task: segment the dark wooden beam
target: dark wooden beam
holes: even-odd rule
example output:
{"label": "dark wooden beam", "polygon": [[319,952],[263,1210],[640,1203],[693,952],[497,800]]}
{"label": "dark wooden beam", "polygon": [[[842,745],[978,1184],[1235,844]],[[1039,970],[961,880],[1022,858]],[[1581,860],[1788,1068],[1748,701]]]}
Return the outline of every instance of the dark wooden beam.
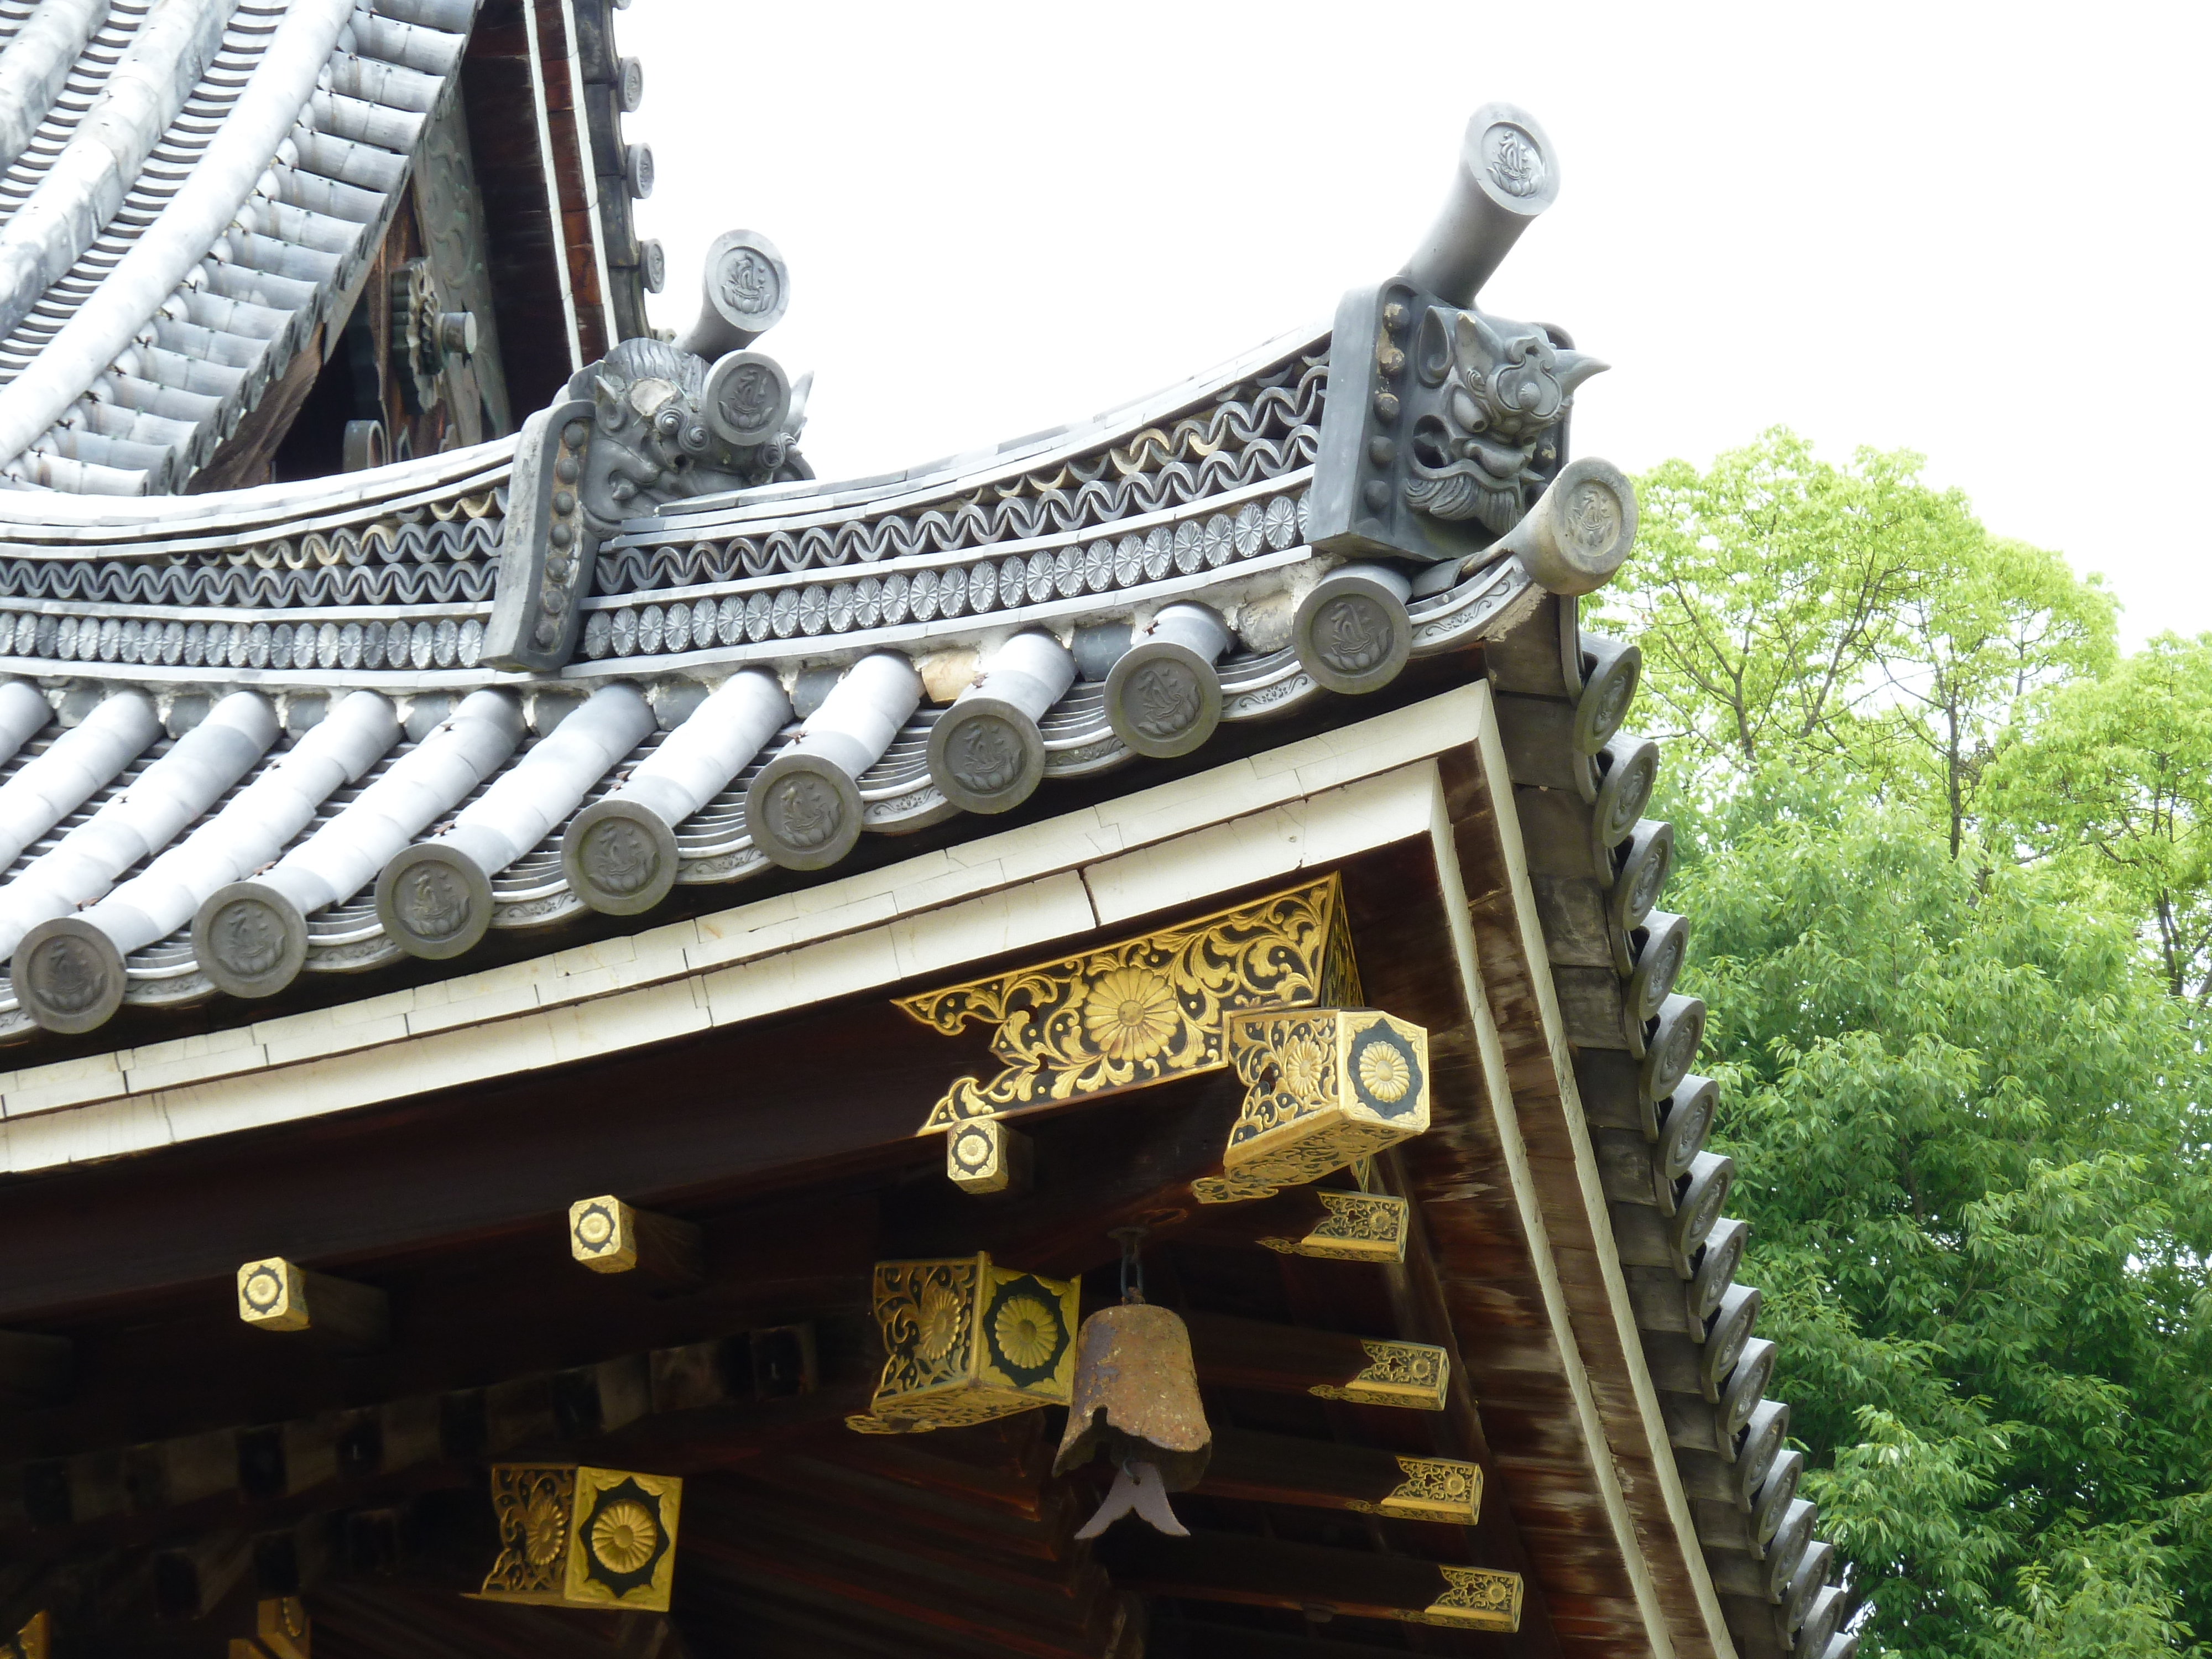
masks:
{"label": "dark wooden beam", "polygon": [[237,1530],[225,1530],[161,1549],[153,1557],[153,1593],[156,1616],[167,1620],[191,1620],[204,1618],[215,1609],[244,1578],[252,1561],[252,1540]]}
{"label": "dark wooden beam", "polygon": [[675,1474],[726,1465],[805,1426],[829,1425],[864,1407],[881,1361],[859,1321],[821,1340],[811,1327],[780,1327],[435,1396],[415,1396],[369,1407],[33,1462],[0,1471],[0,1547],[70,1552],[244,1528],[266,1533],[339,1505],[401,1502],[412,1492],[468,1481],[482,1458],[607,1462]]}
{"label": "dark wooden beam", "polygon": [[1178,1540],[1143,1528],[1122,1527],[1099,1546],[1117,1583],[1145,1592],[1188,1601],[1223,1602],[1475,1630],[1508,1631],[1518,1628],[1520,1594],[1518,1577],[1483,1569],[1447,1566],[1408,1556],[1344,1550],[1248,1535],[1201,1534]]}
{"label": "dark wooden beam", "polygon": [[1318,1626],[1314,1634],[1298,1635],[1207,1621],[1179,1621],[1155,1625],[1147,1638],[1146,1659],[1404,1659],[1407,1650],[1325,1634],[1328,1626]]}
{"label": "dark wooden beam", "polygon": [[610,1194],[574,1201],[568,1210],[568,1237],[573,1257],[588,1270],[605,1274],[635,1273],[640,1280],[669,1291],[696,1288],[706,1273],[703,1231],[697,1224],[647,1210],[636,1209]]}
{"label": "dark wooden beam", "polygon": [[12,1331],[0,1331],[0,1407],[27,1408],[53,1405],[68,1395],[73,1378],[75,1362],[73,1345],[63,1337]]}
{"label": "dark wooden beam", "polygon": [[305,1335],[336,1353],[372,1354],[389,1345],[391,1324],[390,1298],[385,1291],[308,1269],[282,1257],[246,1262],[237,1270],[239,1317],[249,1327],[269,1333]]}
{"label": "dark wooden beam", "polygon": [[1338,1510],[1473,1526],[1480,1515],[1483,1481],[1479,1467],[1462,1461],[1418,1457],[1336,1443],[1217,1427],[1207,1470],[1197,1490],[1210,1495],[1248,1501]]}
{"label": "dark wooden beam", "polygon": [[[961,1048],[873,998],[814,1010],[782,1022],[704,1035],[653,1050],[457,1090],[435,1097],[288,1124],[282,1133],[220,1137],[167,1150],[157,1158],[60,1169],[12,1188],[10,1271],[0,1283],[0,1319],[21,1322],[45,1310],[146,1298],[166,1293],[204,1294],[246,1261],[274,1255],[362,1277],[379,1259],[399,1259],[393,1285],[423,1256],[515,1240],[550,1267],[563,1263],[560,1222],[578,1194],[613,1190],[629,1202],[689,1218],[725,1215],[750,1253],[767,1243],[745,1223],[775,1194],[816,1188],[812,1204],[839,1203],[869,1179],[941,1164],[942,1146],[915,1137],[946,1075],[972,1063]],[[707,1243],[710,1278],[748,1272],[750,1261],[724,1261],[710,1225]],[[837,1109],[823,1110],[823,1054],[839,1056]],[[480,1324],[492,1310],[479,1295],[469,1319]],[[424,1278],[442,1279],[458,1264],[440,1261]]]}
{"label": "dark wooden beam", "polygon": [[1433,1346],[1274,1324],[1218,1314],[1194,1311],[1186,1317],[1200,1382],[1206,1385],[1275,1393],[1303,1394],[1355,1403],[1440,1411],[1444,1407],[1449,1370],[1442,1351]]}

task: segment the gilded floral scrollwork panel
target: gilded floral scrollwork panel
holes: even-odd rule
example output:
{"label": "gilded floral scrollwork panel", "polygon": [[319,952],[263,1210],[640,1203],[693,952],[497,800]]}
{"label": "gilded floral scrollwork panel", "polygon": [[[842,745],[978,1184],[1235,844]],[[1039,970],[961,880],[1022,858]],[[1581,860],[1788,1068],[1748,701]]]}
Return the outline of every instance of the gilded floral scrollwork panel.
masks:
{"label": "gilded floral scrollwork panel", "polygon": [[1332,877],[1166,930],[1051,962],[900,1000],[900,1008],[947,1035],[979,1021],[996,1025],[991,1046],[1004,1068],[990,1080],[959,1078],[937,1103],[920,1133],[942,1132],[961,1122],[1222,1067],[1226,1018],[1238,1010],[1357,1002],[1358,984],[1340,879]]}

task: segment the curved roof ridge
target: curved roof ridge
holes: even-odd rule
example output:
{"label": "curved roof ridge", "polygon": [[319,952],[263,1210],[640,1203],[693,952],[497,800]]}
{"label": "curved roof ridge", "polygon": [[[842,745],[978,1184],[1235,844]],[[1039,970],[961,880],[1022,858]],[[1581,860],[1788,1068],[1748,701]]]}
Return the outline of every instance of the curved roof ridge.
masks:
{"label": "curved roof ridge", "polygon": [[[510,435],[467,447],[415,458],[372,470],[182,497],[125,497],[0,489],[0,535],[14,556],[68,556],[63,548],[45,549],[17,539],[46,533],[57,541],[78,543],[84,556],[128,556],[152,529],[173,529],[181,535],[249,527],[259,534],[285,534],[291,520],[305,520],[349,509],[367,513],[407,495],[465,486],[466,491],[491,488],[503,481],[515,447],[516,437]],[[101,531],[127,544],[120,548],[100,545]]]}
{"label": "curved roof ridge", "polygon": [[1321,323],[1283,332],[1196,374],[1079,422],[894,471],[852,478],[774,483],[738,492],[670,503],[657,514],[623,520],[619,534],[605,544],[608,551],[661,541],[770,528],[775,522],[800,514],[867,505],[888,508],[902,499],[936,498],[1024,473],[1097,447],[1106,440],[1152,424],[1302,352],[1325,350],[1331,335],[1328,324]]}

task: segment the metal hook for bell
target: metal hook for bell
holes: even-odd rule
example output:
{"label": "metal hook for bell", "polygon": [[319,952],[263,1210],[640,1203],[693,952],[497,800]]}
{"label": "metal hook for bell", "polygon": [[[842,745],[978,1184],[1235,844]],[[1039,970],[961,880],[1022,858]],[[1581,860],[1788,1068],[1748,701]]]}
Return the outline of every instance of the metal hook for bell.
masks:
{"label": "metal hook for bell", "polygon": [[1121,1244],[1121,1304],[1091,1314],[1079,1332],[1077,1363],[1067,1428],[1053,1468],[1055,1475],[1079,1467],[1104,1449],[1118,1467],[1115,1481],[1100,1508],[1076,1536],[1097,1537],[1123,1514],[1133,1512],[1164,1533],[1187,1535],[1167,1501],[1167,1494],[1196,1486],[1210,1457],[1211,1437],[1200,1400],[1187,1327],[1172,1310],[1146,1303],[1139,1246],[1147,1229],[1127,1226],[1109,1234]]}
{"label": "metal hook for bell", "polygon": [[1133,1225],[1111,1230],[1108,1236],[1121,1242],[1120,1288],[1123,1304],[1145,1303],[1145,1294],[1140,1246],[1149,1230],[1142,1226]]}

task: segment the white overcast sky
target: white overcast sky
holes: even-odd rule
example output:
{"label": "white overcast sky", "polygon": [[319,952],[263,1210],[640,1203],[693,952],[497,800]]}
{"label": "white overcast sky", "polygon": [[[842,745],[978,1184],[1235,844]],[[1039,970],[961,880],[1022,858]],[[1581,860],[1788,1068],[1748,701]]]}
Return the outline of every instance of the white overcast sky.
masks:
{"label": "white overcast sky", "polygon": [[1923,451],[1931,481],[1965,489],[1993,530],[2062,550],[2121,594],[2126,636],[2212,629],[2212,532],[2207,532],[2208,193],[2212,8],[2199,4],[1460,4],[1123,0],[1097,5],[640,0],[617,17],[617,48],[645,61],[647,99],[626,130],[653,147],[659,179],[640,223],[667,248],[671,276],[653,320],[682,329],[696,313],[703,248],[723,228],[762,230],[786,255],[794,295],[787,319],[760,343],[793,374],[817,371],[805,452],[824,477],[885,471],[1088,417],[1330,314],[1341,290],[1395,270],[1439,206],[1468,115],[1491,98],[1520,102],[1546,125],[1561,163],[1562,192],[1484,291],[1485,309],[1560,324],[1613,367],[1577,397],[1575,447],[1635,470],[1678,454],[1700,462],[1781,422],[1840,459],[1859,444]]}

